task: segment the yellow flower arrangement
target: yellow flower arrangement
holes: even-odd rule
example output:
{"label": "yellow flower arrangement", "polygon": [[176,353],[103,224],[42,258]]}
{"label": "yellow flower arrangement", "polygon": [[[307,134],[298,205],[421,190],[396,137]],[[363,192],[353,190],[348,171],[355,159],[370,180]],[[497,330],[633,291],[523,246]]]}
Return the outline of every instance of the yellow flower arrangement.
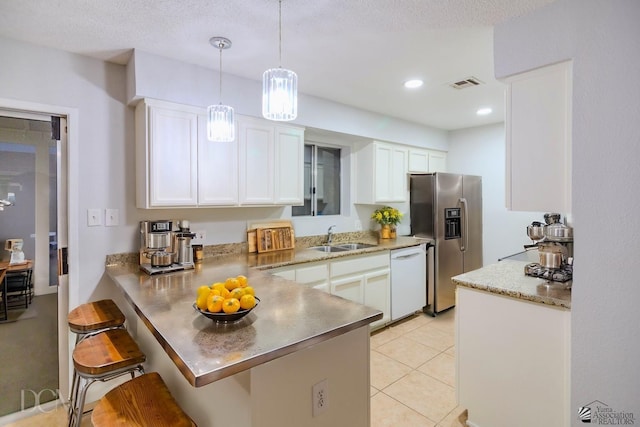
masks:
{"label": "yellow flower arrangement", "polygon": [[383,206],[385,207],[375,210],[371,216],[371,218],[381,225],[397,225],[401,221],[403,214],[398,210],[394,208],[387,206]]}

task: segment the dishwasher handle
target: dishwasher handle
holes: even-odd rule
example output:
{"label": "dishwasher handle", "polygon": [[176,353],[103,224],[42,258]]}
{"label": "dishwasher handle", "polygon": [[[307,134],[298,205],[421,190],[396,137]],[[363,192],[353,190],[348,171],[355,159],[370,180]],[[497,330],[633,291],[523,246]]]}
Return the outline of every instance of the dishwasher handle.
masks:
{"label": "dishwasher handle", "polygon": [[418,252],[414,252],[406,255],[395,256],[391,258],[393,259],[397,259],[399,260],[411,258],[418,256],[423,256],[424,254],[425,253]]}

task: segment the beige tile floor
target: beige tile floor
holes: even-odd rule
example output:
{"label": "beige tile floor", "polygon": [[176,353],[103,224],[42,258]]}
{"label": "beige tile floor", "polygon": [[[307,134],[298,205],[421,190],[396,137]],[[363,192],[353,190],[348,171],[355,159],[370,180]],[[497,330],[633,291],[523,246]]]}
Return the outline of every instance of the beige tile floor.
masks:
{"label": "beige tile floor", "polygon": [[[454,311],[451,310],[434,318],[423,314],[416,315],[373,333],[371,339],[371,427],[464,427],[465,411],[455,404],[455,384]],[[60,406],[57,410],[37,415],[6,426],[15,427],[67,426],[66,408]],[[83,419],[81,427],[91,427],[90,416],[86,415]]]}
{"label": "beige tile floor", "polygon": [[450,310],[434,318],[423,314],[416,315],[373,333],[371,339],[371,427],[456,427],[466,425],[460,420],[466,418],[464,409],[457,406],[455,398],[455,365],[454,310]]}

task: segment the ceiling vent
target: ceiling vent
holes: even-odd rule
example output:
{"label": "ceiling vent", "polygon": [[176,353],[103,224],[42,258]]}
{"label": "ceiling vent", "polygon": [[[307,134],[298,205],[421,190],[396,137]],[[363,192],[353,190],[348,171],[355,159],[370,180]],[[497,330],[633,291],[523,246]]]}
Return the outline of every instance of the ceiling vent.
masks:
{"label": "ceiling vent", "polygon": [[472,76],[465,79],[457,81],[454,82],[449,84],[452,87],[456,89],[462,89],[470,87],[479,86],[477,85],[483,84],[483,82],[476,78]]}

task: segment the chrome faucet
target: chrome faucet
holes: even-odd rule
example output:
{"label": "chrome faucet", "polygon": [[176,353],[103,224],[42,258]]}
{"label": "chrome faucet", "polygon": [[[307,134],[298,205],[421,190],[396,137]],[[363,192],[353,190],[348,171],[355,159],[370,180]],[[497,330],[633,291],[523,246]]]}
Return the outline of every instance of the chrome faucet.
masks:
{"label": "chrome faucet", "polygon": [[336,226],[337,225],[333,225],[328,228],[327,237],[327,243],[329,246],[332,242],[333,234],[333,230]]}

